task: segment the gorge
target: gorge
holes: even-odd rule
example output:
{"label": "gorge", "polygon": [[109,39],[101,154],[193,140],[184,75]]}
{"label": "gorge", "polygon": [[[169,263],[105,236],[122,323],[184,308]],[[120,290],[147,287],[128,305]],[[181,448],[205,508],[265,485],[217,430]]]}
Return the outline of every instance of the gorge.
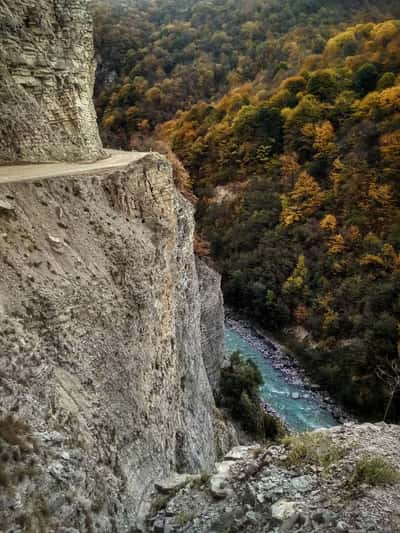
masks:
{"label": "gorge", "polygon": [[261,388],[261,398],[284,423],[290,431],[300,432],[314,429],[331,427],[339,424],[333,416],[330,407],[323,403],[321,396],[310,389],[300,375],[296,375],[296,380],[290,380],[288,374],[276,367],[273,363],[280,359],[279,353],[284,349],[270,339],[256,338],[254,334],[249,328],[237,327],[237,323],[227,322],[225,329],[225,346],[228,353],[239,351],[243,357],[248,358],[255,362],[263,377],[264,383]]}
{"label": "gorge", "polygon": [[[195,252],[195,209],[190,191],[177,189],[183,167],[159,153],[111,150],[102,146],[92,100],[95,60],[91,21],[86,0],[0,0],[0,529],[3,533],[198,533],[371,532],[394,533],[400,529],[399,426],[384,424],[345,424],[329,429],[254,443],[217,403],[225,361],[224,346],[224,313],[220,274]],[[308,408],[307,418],[287,416],[294,430],[333,425],[331,417],[302,398],[297,405]],[[269,367],[265,376],[276,394],[301,394],[276,377]],[[233,336],[229,349],[238,347],[252,356],[250,345]]]}

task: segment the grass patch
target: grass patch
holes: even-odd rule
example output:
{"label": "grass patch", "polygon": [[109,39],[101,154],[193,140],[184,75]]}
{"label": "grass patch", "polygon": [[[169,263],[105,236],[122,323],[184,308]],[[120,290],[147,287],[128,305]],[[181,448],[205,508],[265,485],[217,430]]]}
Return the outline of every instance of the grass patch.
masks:
{"label": "grass patch", "polygon": [[199,476],[194,478],[191,482],[191,486],[194,488],[200,488],[207,484],[208,484],[211,474],[207,472],[203,471]]}
{"label": "grass patch", "polygon": [[[175,497],[180,490],[188,485],[198,483],[198,487],[202,483],[201,479],[209,479],[209,474],[203,473],[199,478],[199,479],[187,477],[187,479],[181,483],[168,493],[164,494],[160,494],[155,497],[152,502],[151,507],[151,512],[153,515],[156,514],[162,510],[165,509],[169,501]],[[208,476],[207,478],[204,476]]]}
{"label": "grass patch", "polygon": [[252,454],[255,460],[256,459],[257,459],[264,454],[265,454],[268,448],[263,446],[260,446],[252,450]]}
{"label": "grass patch", "polygon": [[171,493],[172,494],[164,494],[156,496],[153,501],[151,506],[151,510],[152,514],[156,514],[162,510],[165,509],[169,501],[173,498],[175,494]]}
{"label": "grass patch", "polygon": [[377,456],[375,457],[367,456],[360,459],[356,464],[353,476],[351,481],[353,485],[365,483],[372,486],[387,485],[392,485],[400,482],[400,471],[391,464],[381,457]]}
{"label": "grass patch", "polygon": [[345,454],[345,450],[339,446],[337,446],[329,436],[318,432],[312,432],[299,435],[285,437],[282,441],[288,450],[287,464],[291,466],[312,465],[318,466],[326,469],[332,464],[343,458]]}
{"label": "grass patch", "polygon": [[176,516],[176,523],[179,527],[183,527],[195,517],[195,513],[193,512],[187,512],[183,511]]}

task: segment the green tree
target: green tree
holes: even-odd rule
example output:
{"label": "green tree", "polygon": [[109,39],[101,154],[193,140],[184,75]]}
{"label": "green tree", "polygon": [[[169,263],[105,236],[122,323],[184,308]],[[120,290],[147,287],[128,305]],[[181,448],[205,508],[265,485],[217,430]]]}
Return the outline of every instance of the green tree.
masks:
{"label": "green tree", "polygon": [[238,351],[231,354],[230,365],[222,369],[220,387],[220,403],[229,409],[233,417],[239,421],[245,430],[260,438],[274,438],[280,433],[281,429],[280,424],[272,417],[265,412],[261,405],[259,388],[264,382],[261,374],[254,362],[250,360],[244,360]]}
{"label": "green tree", "polygon": [[374,90],[376,87],[379,77],[378,69],[375,64],[371,63],[365,63],[357,70],[354,76],[353,83],[356,90],[362,95],[364,95]]}

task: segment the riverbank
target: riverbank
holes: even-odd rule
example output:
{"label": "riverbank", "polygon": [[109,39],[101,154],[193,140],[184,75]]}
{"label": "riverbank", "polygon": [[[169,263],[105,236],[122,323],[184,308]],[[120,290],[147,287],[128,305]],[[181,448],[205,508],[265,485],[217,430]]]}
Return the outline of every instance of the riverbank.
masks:
{"label": "riverbank", "polygon": [[[344,409],[337,405],[331,397],[326,391],[321,390],[319,386],[311,381],[292,355],[287,351],[283,345],[274,339],[267,333],[257,328],[247,320],[240,318],[234,313],[229,308],[226,312],[226,326],[233,330],[264,357],[271,365],[274,369],[282,375],[285,382],[291,385],[301,387],[305,391],[300,393],[296,392],[292,393],[291,398],[295,400],[308,400],[313,401],[323,409],[330,413],[339,424],[357,421],[343,410]],[[274,408],[268,406],[267,410],[273,414],[281,418]]]}

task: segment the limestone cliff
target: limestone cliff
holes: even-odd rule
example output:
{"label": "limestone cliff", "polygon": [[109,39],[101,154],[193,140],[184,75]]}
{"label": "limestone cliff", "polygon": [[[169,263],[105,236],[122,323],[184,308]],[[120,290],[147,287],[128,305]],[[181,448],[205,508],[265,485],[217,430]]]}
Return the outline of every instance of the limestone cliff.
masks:
{"label": "limestone cliff", "polygon": [[[216,409],[210,382],[215,387],[222,353],[223,313],[219,277],[195,259],[193,249],[194,209],[175,189],[170,163],[158,154],[114,154],[104,162],[0,167],[0,531],[131,532],[140,527],[147,508],[146,495],[156,480],[174,472],[210,470],[219,456],[235,443],[235,436]],[[91,28],[84,0],[0,0],[0,162],[93,160],[103,156],[91,100],[94,70]]]}
{"label": "limestone cliff", "polygon": [[199,274],[201,306],[202,344],[202,349],[204,356],[204,361],[210,383],[214,391],[218,392],[221,370],[224,363],[224,330],[219,326],[224,320],[224,310],[222,292],[218,289],[221,285],[221,276],[202,261],[197,259],[197,270]]}
{"label": "limestone cliff", "polygon": [[96,159],[102,155],[92,98],[95,69],[91,22],[86,7],[86,0],[0,0],[0,162]]}
{"label": "limestone cliff", "polygon": [[[201,333],[207,334],[208,324],[202,318],[198,276],[193,251],[193,209],[174,189],[170,165],[161,156],[150,154],[125,169],[100,176],[69,177],[0,186],[0,335],[2,348],[0,355],[0,443],[4,457],[0,470],[0,522],[7,532],[18,527],[74,528],[78,531],[90,531],[89,524],[101,531],[126,531],[135,524],[143,496],[156,479],[173,472],[209,470],[217,459],[217,450],[225,451],[231,443],[220,419],[215,417],[216,410],[202,355]],[[220,292],[215,281],[207,290]]]}

